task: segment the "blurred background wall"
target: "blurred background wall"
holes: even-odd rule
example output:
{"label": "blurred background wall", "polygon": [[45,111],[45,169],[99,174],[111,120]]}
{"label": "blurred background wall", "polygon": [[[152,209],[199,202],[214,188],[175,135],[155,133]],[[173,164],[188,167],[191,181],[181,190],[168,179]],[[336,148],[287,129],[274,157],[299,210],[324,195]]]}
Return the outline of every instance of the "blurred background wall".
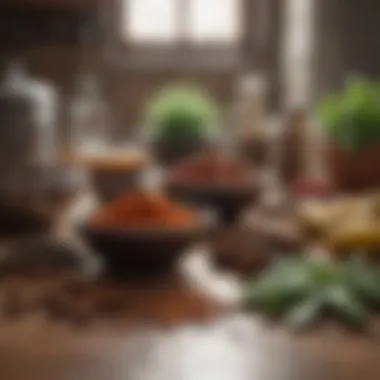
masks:
{"label": "blurred background wall", "polygon": [[378,33],[378,26],[380,22],[380,2],[376,0],[318,0],[315,8],[316,28],[316,42],[313,65],[314,79],[314,95],[317,96],[326,91],[340,86],[347,76],[353,74],[361,74],[376,78],[380,77],[380,39]]}
{"label": "blurred background wall", "polygon": [[114,33],[120,4],[119,0],[106,1],[92,0],[1,0],[0,5],[0,56],[3,66],[13,58],[21,58],[27,65],[31,72],[52,81],[58,88],[61,95],[63,120],[65,105],[74,90],[78,77],[87,71],[98,73],[101,78],[111,104],[115,121],[115,136],[125,135],[133,128],[139,120],[140,111],[143,103],[151,93],[161,85],[171,80],[188,78],[203,83],[226,108],[233,96],[236,80],[241,72],[253,69],[263,70],[268,76],[270,84],[270,102],[273,107],[277,107],[280,99],[279,86],[279,52],[282,4],[281,0],[264,0],[244,1],[244,35],[239,44],[239,59],[230,64],[222,65],[175,65],[160,67],[148,64],[145,68],[138,64],[132,64],[124,46],[118,45],[120,33]]}
{"label": "blurred background wall", "polygon": [[33,73],[50,80],[57,86],[61,96],[61,122],[63,132],[65,127],[65,106],[74,91],[79,76],[86,72],[96,73],[101,79],[112,108],[114,120],[113,133],[115,137],[128,135],[138,123],[142,105],[149,95],[162,84],[174,79],[190,78],[208,87],[227,109],[234,94],[237,78],[244,72],[258,70],[265,75],[269,85],[269,96],[271,109],[276,110],[283,107],[293,88],[288,83],[301,75],[297,65],[297,54],[306,55],[300,64],[307,68],[303,73],[308,77],[302,85],[309,90],[303,95],[309,97],[308,103],[325,91],[339,86],[352,71],[378,76],[380,69],[380,54],[377,27],[380,17],[380,2],[376,0],[300,0],[314,5],[308,11],[312,21],[309,25],[310,46],[300,52],[295,49],[293,58],[284,59],[288,46],[286,9],[293,0],[245,0],[242,20],[244,32],[235,52],[237,57],[227,64],[210,65],[172,65],[167,67],[151,64],[134,64],[127,48],[120,43],[120,33],[117,29],[117,16],[120,12],[120,0],[0,0],[0,58],[3,66],[13,58],[22,58]]}

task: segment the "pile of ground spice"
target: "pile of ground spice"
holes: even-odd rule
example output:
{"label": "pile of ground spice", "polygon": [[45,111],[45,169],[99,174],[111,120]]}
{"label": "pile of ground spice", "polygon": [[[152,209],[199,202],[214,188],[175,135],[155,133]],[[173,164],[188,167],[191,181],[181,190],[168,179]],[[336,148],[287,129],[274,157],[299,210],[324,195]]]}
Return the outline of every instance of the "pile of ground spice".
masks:
{"label": "pile of ground spice", "polygon": [[0,265],[0,317],[16,323],[18,318],[25,319],[43,314],[50,321],[69,323],[79,327],[92,322],[104,321],[134,328],[140,325],[153,324],[168,326],[190,322],[206,321],[215,317],[223,310],[219,302],[201,291],[192,287],[189,279],[176,272],[116,276],[106,272],[83,271],[82,264],[91,266],[91,260],[82,262],[82,252],[76,250],[75,246],[63,246],[54,239],[33,237],[11,245],[8,254],[4,256]]}
{"label": "pile of ground spice", "polygon": [[250,167],[246,162],[242,161],[235,157],[214,152],[207,152],[189,158],[173,167],[170,173],[170,180],[176,183],[189,183],[201,185],[233,186],[236,187],[243,186],[251,184],[252,178],[252,171]]}
{"label": "pile of ground spice", "polygon": [[195,225],[199,222],[197,213],[183,206],[174,203],[160,194],[142,191],[139,191],[121,196],[100,210],[93,218],[92,224],[98,227],[107,228],[136,228],[147,229],[178,228]]}

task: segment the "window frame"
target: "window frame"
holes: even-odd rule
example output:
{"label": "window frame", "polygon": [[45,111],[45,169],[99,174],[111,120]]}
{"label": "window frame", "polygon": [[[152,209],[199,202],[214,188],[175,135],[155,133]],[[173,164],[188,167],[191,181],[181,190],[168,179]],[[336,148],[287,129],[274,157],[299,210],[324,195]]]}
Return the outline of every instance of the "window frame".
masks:
{"label": "window frame", "polygon": [[241,11],[241,19],[242,23],[240,37],[240,41],[231,44],[227,43],[217,44],[219,43],[199,44],[182,42],[174,45],[170,44],[142,44],[138,46],[128,42],[128,40],[122,32],[120,24],[122,22],[120,9],[124,0],[113,0],[108,2],[106,14],[107,25],[106,52],[107,59],[117,66],[126,67],[134,67],[142,69],[147,68],[160,68],[164,69],[183,68],[211,68],[216,69],[233,68],[240,69],[250,64],[250,60],[254,57],[259,44],[258,38],[253,36],[256,32],[255,21],[252,17],[258,6],[262,7],[267,0],[242,0]]}

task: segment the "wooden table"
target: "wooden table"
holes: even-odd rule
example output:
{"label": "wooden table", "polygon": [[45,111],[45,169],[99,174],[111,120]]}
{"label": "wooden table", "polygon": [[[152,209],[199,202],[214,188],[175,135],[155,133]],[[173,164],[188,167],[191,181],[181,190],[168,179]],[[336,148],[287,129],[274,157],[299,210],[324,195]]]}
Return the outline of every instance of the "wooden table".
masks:
{"label": "wooden table", "polygon": [[[235,380],[341,380],[376,380],[380,379],[380,323],[377,334],[370,337],[358,335],[327,326],[306,335],[297,337],[277,326],[269,325],[258,317],[238,311],[232,307],[211,320],[201,323],[182,323],[168,327],[149,324],[132,327],[118,323],[100,322],[82,326],[74,326],[64,322],[52,321],[38,313],[15,320],[1,318],[0,323],[0,378],[6,380],[80,380],[84,379],[101,380],[125,379],[138,380],[198,380],[202,379]],[[188,263],[186,276],[197,286],[216,297],[230,295],[221,299],[233,306],[236,287],[233,277],[216,275],[199,257],[197,263],[194,254],[192,264]]]}
{"label": "wooden table", "polygon": [[194,286],[216,297],[230,306],[226,311],[203,323],[182,323],[168,327],[150,324],[133,327],[115,323],[101,322],[79,327],[62,322],[52,321],[37,313],[14,321],[0,317],[0,380],[121,380],[295,380],[380,380],[380,323],[372,336],[355,335],[333,326],[327,326],[302,336],[295,336],[278,326],[269,325],[258,317],[243,312],[235,308],[238,280],[232,276],[216,272],[206,259],[200,247],[183,264],[181,269]]}

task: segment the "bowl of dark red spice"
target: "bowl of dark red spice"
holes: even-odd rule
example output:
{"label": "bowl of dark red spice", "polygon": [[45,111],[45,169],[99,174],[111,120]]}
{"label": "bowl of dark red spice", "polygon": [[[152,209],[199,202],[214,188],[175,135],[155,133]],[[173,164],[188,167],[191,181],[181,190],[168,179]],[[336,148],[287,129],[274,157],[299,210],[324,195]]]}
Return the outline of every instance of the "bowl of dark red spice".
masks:
{"label": "bowl of dark red spice", "polygon": [[214,209],[217,213],[222,224],[230,224],[236,221],[245,207],[256,201],[258,194],[258,181],[251,167],[245,162],[230,155],[224,154],[217,152],[206,152],[193,157],[188,158],[170,169],[167,176],[166,181],[167,190],[170,195],[174,197],[194,204],[205,205]]}
{"label": "bowl of dark red spice", "polygon": [[146,191],[137,191],[120,196],[110,203],[104,206],[80,226],[81,234],[87,242],[98,254],[102,256],[109,270],[113,272],[146,272],[171,269],[187,247],[202,237],[211,225],[213,221],[206,214],[173,202],[169,199],[157,193]]}

